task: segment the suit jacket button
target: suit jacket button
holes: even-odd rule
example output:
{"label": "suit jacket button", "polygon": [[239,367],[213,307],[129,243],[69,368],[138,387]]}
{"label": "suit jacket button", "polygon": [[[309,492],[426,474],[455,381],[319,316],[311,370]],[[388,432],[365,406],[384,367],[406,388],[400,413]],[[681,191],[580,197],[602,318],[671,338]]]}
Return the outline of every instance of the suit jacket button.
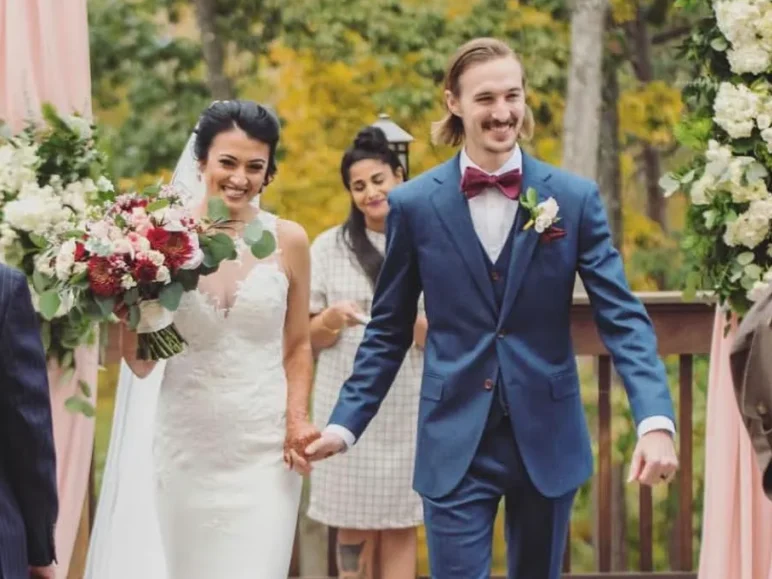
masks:
{"label": "suit jacket button", "polygon": [[492,271],[491,276],[492,280],[494,281],[498,281],[500,278],[500,274],[496,271]]}
{"label": "suit jacket button", "polygon": [[759,402],[756,408],[759,415],[766,415],[768,411],[766,406],[763,402]]}
{"label": "suit jacket button", "polygon": [[498,333],[497,337],[500,339],[505,337],[506,333],[507,332],[502,331]]}
{"label": "suit jacket button", "polygon": [[492,390],[493,388],[494,383],[493,382],[491,379],[486,379],[484,383],[484,388],[487,390]]}

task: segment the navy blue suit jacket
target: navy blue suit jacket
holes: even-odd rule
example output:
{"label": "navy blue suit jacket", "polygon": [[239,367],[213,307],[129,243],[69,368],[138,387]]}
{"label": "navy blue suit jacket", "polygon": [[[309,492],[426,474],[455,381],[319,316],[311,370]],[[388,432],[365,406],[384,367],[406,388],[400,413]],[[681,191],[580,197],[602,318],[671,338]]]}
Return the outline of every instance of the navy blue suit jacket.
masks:
{"label": "navy blue suit jacket", "polygon": [[54,528],[58,511],[55,453],[46,362],[37,315],[34,311],[26,279],[22,273],[0,264],[0,579],[25,579],[29,577],[28,566],[45,566],[55,561]]}
{"label": "navy blue suit jacket", "polygon": [[675,419],[663,364],[657,354],[656,337],[644,307],[628,288],[620,256],[612,244],[606,214],[595,183],[523,155],[523,191],[533,186],[542,201],[554,196],[566,236],[544,244],[534,229],[524,229],[528,211],[520,206],[515,223],[515,236],[502,308],[498,308],[466,200],[460,188],[460,172],[458,156],[391,191],[385,259],[375,293],[371,316],[349,380],[344,384],[329,423],[344,426],[358,438],[378,410],[412,342],[419,295],[423,290],[428,326],[420,399],[414,488],[421,494],[434,499],[450,492],[466,473],[478,447],[496,391],[490,385],[498,380],[508,401],[511,423],[527,470],[537,489],[546,496],[557,497],[580,486],[592,473],[592,451],[582,404],[570,328],[570,315],[576,272],[580,274],[590,298],[599,332],[623,381],[636,423],[654,415]]}

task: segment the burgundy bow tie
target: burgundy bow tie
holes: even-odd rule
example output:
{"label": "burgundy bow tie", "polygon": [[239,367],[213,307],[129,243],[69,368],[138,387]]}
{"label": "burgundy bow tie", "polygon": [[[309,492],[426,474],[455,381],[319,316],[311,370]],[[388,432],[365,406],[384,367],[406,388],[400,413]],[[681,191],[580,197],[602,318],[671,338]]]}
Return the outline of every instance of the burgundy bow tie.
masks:
{"label": "burgundy bow tie", "polygon": [[482,193],[485,189],[493,187],[498,188],[503,195],[513,200],[517,200],[520,194],[522,175],[519,169],[511,170],[499,175],[490,175],[480,170],[473,167],[468,167],[465,171],[461,183],[461,188],[467,198],[471,198]]}

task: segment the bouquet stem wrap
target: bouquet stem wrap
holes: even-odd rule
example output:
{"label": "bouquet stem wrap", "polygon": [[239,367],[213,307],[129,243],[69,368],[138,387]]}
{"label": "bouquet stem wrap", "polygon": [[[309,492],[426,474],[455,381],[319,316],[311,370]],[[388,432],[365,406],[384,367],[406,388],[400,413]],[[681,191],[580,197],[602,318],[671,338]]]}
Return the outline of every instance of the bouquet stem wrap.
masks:
{"label": "bouquet stem wrap", "polygon": [[159,300],[149,300],[139,303],[140,319],[136,330],[138,337],[137,358],[141,360],[151,360],[156,361],[169,358],[180,353],[184,350],[185,341],[179,333],[173,322],[173,312],[162,306]]}

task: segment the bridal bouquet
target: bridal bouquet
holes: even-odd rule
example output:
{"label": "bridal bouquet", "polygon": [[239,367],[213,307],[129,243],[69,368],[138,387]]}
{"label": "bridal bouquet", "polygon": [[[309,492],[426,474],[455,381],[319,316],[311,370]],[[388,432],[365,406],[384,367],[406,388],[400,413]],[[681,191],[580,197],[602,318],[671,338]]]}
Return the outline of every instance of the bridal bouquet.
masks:
{"label": "bridal bouquet", "polygon": [[[226,219],[197,219],[184,206],[182,193],[172,186],[151,187],[140,193],[123,194],[104,206],[104,212],[87,221],[82,229],[70,232],[63,237],[52,258],[51,264],[57,280],[56,286],[44,295],[45,307],[50,311],[60,308],[61,299],[70,299],[74,315],[97,320],[115,320],[117,315],[126,318],[128,325],[139,334],[137,357],[144,360],[166,359],[183,351],[184,341],[173,323],[172,314],[177,308],[184,292],[197,288],[199,277],[215,271],[223,260],[237,258],[234,240],[218,229]],[[211,200],[210,215],[222,215],[215,206],[221,200]]]}
{"label": "bridal bouquet", "polygon": [[66,371],[74,367],[74,350],[80,345],[94,341],[96,324],[68,316],[73,303],[70,295],[64,295],[55,308],[43,302],[42,296],[51,284],[54,275],[50,258],[54,240],[61,235],[82,225],[90,207],[113,195],[113,185],[105,175],[105,159],[97,148],[95,127],[86,120],[76,116],[61,116],[51,107],[45,106],[40,122],[30,123],[20,134],[0,136],[0,261],[25,273],[30,284],[33,303],[41,318],[41,333],[47,356]]}

